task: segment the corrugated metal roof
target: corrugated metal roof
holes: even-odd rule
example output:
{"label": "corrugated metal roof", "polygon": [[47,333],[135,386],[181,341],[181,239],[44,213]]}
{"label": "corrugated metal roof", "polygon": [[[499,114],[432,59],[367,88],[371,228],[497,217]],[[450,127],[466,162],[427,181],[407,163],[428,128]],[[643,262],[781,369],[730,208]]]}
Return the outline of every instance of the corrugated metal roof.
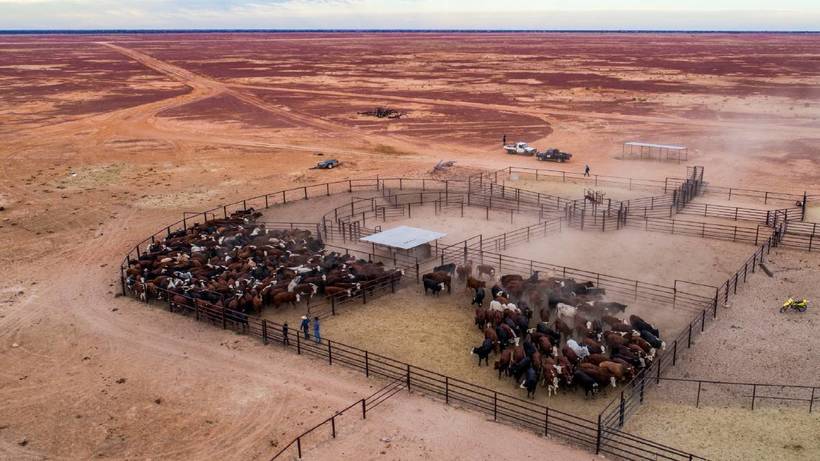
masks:
{"label": "corrugated metal roof", "polygon": [[624,142],[625,145],[642,147],[659,148],[674,150],[683,150],[688,148],[686,146],[676,145],[670,145],[649,143],[637,142]]}
{"label": "corrugated metal roof", "polygon": [[446,236],[446,234],[434,231],[406,226],[400,226],[362,238],[359,240],[386,246],[403,249],[410,249]]}

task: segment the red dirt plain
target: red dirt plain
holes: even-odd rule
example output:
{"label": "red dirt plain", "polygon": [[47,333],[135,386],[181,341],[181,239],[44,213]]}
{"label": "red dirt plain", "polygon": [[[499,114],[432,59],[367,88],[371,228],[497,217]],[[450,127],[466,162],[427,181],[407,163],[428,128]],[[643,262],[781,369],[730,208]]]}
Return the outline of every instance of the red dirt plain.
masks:
{"label": "red dirt plain", "polygon": [[[0,36],[0,232],[0,400],[0,458],[60,458],[267,459],[279,444],[371,389],[360,376],[264,348],[244,338],[115,297],[120,258],[137,241],[188,212],[268,191],[350,177],[423,176],[440,158],[458,161],[452,176],[464,176],[472,168],[514,165],[580,171],[587,161],[596,173],[659,179],[682,174],[684,164],[614,160],[621,141],[681,142],[690,146],[690,165],[705,165],[707,179],[715,183],[792,192],[820,189],[820,121],[820,40],[814,35],[546,34],[185,34],[177,35],[45,36]],[[561,166],[500,153],[501,134],[546,148],[552,145],[574,153],[573,162]],[[408,118],[394,121],[362,118],[356,112],[382,104],[409,111]],[[344,166],[328,173],[306,169],[328,155],[340,158]],[[486,425],[464,423],[459,437],[487,438]],[[437,452],[439,458],[473,458],[462,452]]]}

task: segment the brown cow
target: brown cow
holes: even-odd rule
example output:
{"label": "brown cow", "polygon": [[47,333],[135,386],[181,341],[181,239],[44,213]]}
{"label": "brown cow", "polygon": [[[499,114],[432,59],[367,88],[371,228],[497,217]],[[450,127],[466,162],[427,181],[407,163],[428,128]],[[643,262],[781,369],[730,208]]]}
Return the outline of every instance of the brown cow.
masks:
{"label": "brown cow", "polygon": [[596,341],[587,337],[583,337],[585,338],[581,338],[581,344],[587,347],[590,353],[601,354],[605,353],[605,347]]}
{"label": "brown cow", "polygon": [[618,381],[624,381],[630,379],[629,372],[626,366],[620,363],[615,362],[611,361],[603,361],[598,364],[600,368],[608,370]]}
{"label": "brown cow", "polygon": [[276,294],[273,298],[273,304],[276,309],[282,304],[289,303],[293,306],[301,300],[300,294],[292,292],[284,292]]}
{"label": "brown cow", "polygon": [[495,268],[492,266],[484,264],[481,264],[477,266],[478,274],[479,279],[481,276],[486,274],[491,279],[489,280],[494,280],[495,276]]}
{"label": "brown cow", "polygon": [[497,369],[499,373],[498,376],[500,380],[502,372],[508,376],[509,374],[509,369],[512,358],[512,350],[507,349],[502,351],[499,357],[499,359],[494,362],[494,369]]}
{"label": "brown cow", "polygon": [[468,261],[464,266],[460,265],[456,268],[457,278],[459,280],[464,280],[472,276],[473,270],[472,261]]}
{"label": "brown cow", "polygon": [[617,382],[615,377],[609,370],[590,363],[581,363],[580,369],[594,379],[602,387],[604,387],[608,384],[613,387],[617,387]]}
{"label": "brown cow", "polygon": [[485,288],[486,284],[485,282],[475,278],[471,277],[473,276],[468,276],[466,282],[465,291],[471,289],[475,290],[479,288]]}

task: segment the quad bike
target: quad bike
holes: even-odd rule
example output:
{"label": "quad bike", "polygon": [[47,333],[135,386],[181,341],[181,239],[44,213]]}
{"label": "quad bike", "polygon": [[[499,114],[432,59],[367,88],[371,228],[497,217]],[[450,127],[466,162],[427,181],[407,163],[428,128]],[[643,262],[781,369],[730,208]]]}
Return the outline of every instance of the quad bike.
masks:
{"label": "quad bike", "polygon": [[779,311],[782,313],[792,310],[796,311],[801,313],[806,311],[808,307],[808,300],[804,298],[798,301],[791,297],[783,304]]}

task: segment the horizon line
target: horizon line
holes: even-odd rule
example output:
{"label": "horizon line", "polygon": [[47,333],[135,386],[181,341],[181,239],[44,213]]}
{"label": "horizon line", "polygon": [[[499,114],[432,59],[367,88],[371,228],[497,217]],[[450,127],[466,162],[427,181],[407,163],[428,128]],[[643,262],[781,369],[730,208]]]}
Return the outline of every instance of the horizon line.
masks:
{"label": "horizon line", "polygon": [[193,28],[189,29],[177,28],[161,28],[127,29],[117,28],[115,29],[0,29],[0,34],[9,35],[40,34],[97,34],[101,33],[118,34],[141,33],[283,33],[432,33],[660,33],[671,34],[678,33],[701,34],[761,34],[815,34],[820,33],[820,29],[812,30],[778,30],[756,29],[741,30],[723,29],[459,29],[432,29],[428,28],[420,29],[384,28],[371,29],[363,28],[336,28],[322,29],[308,28],[304,29],[290,28],[275,29],[263,28]]}

